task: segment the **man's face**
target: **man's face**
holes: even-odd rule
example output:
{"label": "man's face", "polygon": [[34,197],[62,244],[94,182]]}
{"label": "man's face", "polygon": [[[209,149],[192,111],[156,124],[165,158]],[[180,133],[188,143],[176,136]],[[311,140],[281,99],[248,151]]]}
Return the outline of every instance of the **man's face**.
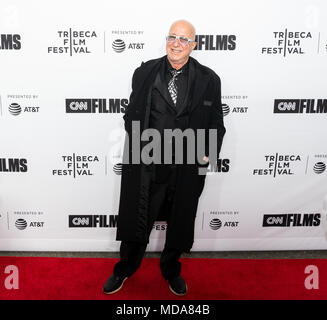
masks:
{"label": "man's face", "polygon": [[[186,63],[188,59],[190,54],[196,45],[196,42],[192,42],[182,46],[178,38],[173,42],[166,42],[166,50],[168,58],[170,62],[176,65],[182,65]],[[174,23],[169,31],[169,35],[181,36],[190,39],[194,40],[194,36],[193,31],[191,26],[186,23],[182,22]]]}

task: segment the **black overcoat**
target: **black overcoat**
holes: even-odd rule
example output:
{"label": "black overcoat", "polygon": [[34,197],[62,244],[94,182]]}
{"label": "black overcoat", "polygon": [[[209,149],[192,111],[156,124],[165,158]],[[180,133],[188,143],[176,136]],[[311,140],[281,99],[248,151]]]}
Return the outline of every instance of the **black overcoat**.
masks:
{"label": "black overcoat", "polygon": [[[148,164],[131,164],[132,156],[132,121],[139,121],[141,132],[149,127],[149,120],[151,101],[151,93],[157,74],[167,58],[164,57],[148,61],[135,70],[132,81],[132,90],[129,103],[124,116],[126,136],[123,160],[121,185],[116,240],[133,241],[144,243],[148,243],[149,197],[149,189],[151,180],[152,166]],[[189,69],[190,98],[187,107],[188,113],[176,114],[176,127],[182,129],[217,129],[217,150],[218,156],[225,131],[221,101],[221,88],[220,79],[214,71],[202,65],[190,56]],[[166,235],[166,247],[178,249],[188,253],[193,245],[194,237],[194,225],[199,197],[202,193],[206,175],[198,175],[198,170],[202,165],[198,162],[192,164],[178,164],[176,191]],[[149,142],[140,141],[140,150]],[[205,150],[207,156],[207,144]]]}

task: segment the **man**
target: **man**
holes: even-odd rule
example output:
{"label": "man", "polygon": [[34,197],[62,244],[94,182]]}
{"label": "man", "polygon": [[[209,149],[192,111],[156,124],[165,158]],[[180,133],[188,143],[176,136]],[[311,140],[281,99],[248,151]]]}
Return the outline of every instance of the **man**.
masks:
{"label": "man", "polygon": [[[170,290],[177,295],[185,295],[188,287],[180,274],[181,266],[179,259],[183,252],[189,252],[194,242],[194,224],[199,198],[204,186],[205,174],[199,174],[199,169],[206,169],[209,163],[208,141],[205,141],[205,152],[200,156],[203,160],[190,163],[183,163],[162,164],[130,163],[135,155],[135,123],[139,125],[141,133],[150,128],[158,130],[162,136],[166,129],[194,130],[202,129],[208,134],[209,129],[217,130],[215,144],[219,153],[225,131],[221,103],[220,78],[211,70],[189,56],[196,45],[194,27],[184,19],[172,23],[166,43],[166,56],[143,63],[135,70],[132,81],[132,91],[129,104],[124,116],[128,143],[125,142],[124,158],[128,157],[129,161],[123,161],[120,200],[117,230],[117,240],[121,240],[120,253],[120,261],[115,265],[113,273],[106,282],[103,289],[104,293],[109,294],[116,292],[122,288],[124,281],[134,273],[140,265],[145,252],[154,221],[167,221],[167,225],[165,246],[160,258],[161,275],[168,281]],[[141,141],[139,147],[144,147],[146,143]],[[172,156],[175,161],[176,155],[173,148]],[[186,154],[184,145],[181,153]]]}

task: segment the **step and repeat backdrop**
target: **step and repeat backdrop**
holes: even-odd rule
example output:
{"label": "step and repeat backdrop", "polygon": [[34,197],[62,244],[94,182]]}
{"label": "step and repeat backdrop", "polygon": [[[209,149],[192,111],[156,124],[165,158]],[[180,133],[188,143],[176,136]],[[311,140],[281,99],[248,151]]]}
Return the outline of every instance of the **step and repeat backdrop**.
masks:
{"label": "step and repeat backdrop", "polygon": [[[120,243],[115,240],[121,176],[122,147],[125,135],[122,116],[129,101],[133,71],[144,61],[165,55],[165,38],[172,22],[181,18],[189,20],[196,28],[198,46],[192,56],[215,71],[222,80],[222,98],[226,133],[218,165],[209,167],[205,187],[198,206],[193,251],[245,250],[290,250],[327,249],[327,81],[327,5],[325,1],[286,0],[174,1],[151,2],[146,0],[94,1],[1,1],[0,7],[0,250],[85,251],[118,251]],[[159,222],[154,225],[148,251],[162,250],[167,224]]]}

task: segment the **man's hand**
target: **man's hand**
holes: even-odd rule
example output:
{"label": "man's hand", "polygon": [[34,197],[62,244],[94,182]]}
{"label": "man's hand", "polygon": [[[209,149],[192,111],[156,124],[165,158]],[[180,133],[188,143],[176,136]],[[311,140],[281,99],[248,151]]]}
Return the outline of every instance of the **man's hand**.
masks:
{"label": "man's hand", "polygon": [[209,162],[209,158],[205,156],[204,155],[203,159],[205,162]]}

